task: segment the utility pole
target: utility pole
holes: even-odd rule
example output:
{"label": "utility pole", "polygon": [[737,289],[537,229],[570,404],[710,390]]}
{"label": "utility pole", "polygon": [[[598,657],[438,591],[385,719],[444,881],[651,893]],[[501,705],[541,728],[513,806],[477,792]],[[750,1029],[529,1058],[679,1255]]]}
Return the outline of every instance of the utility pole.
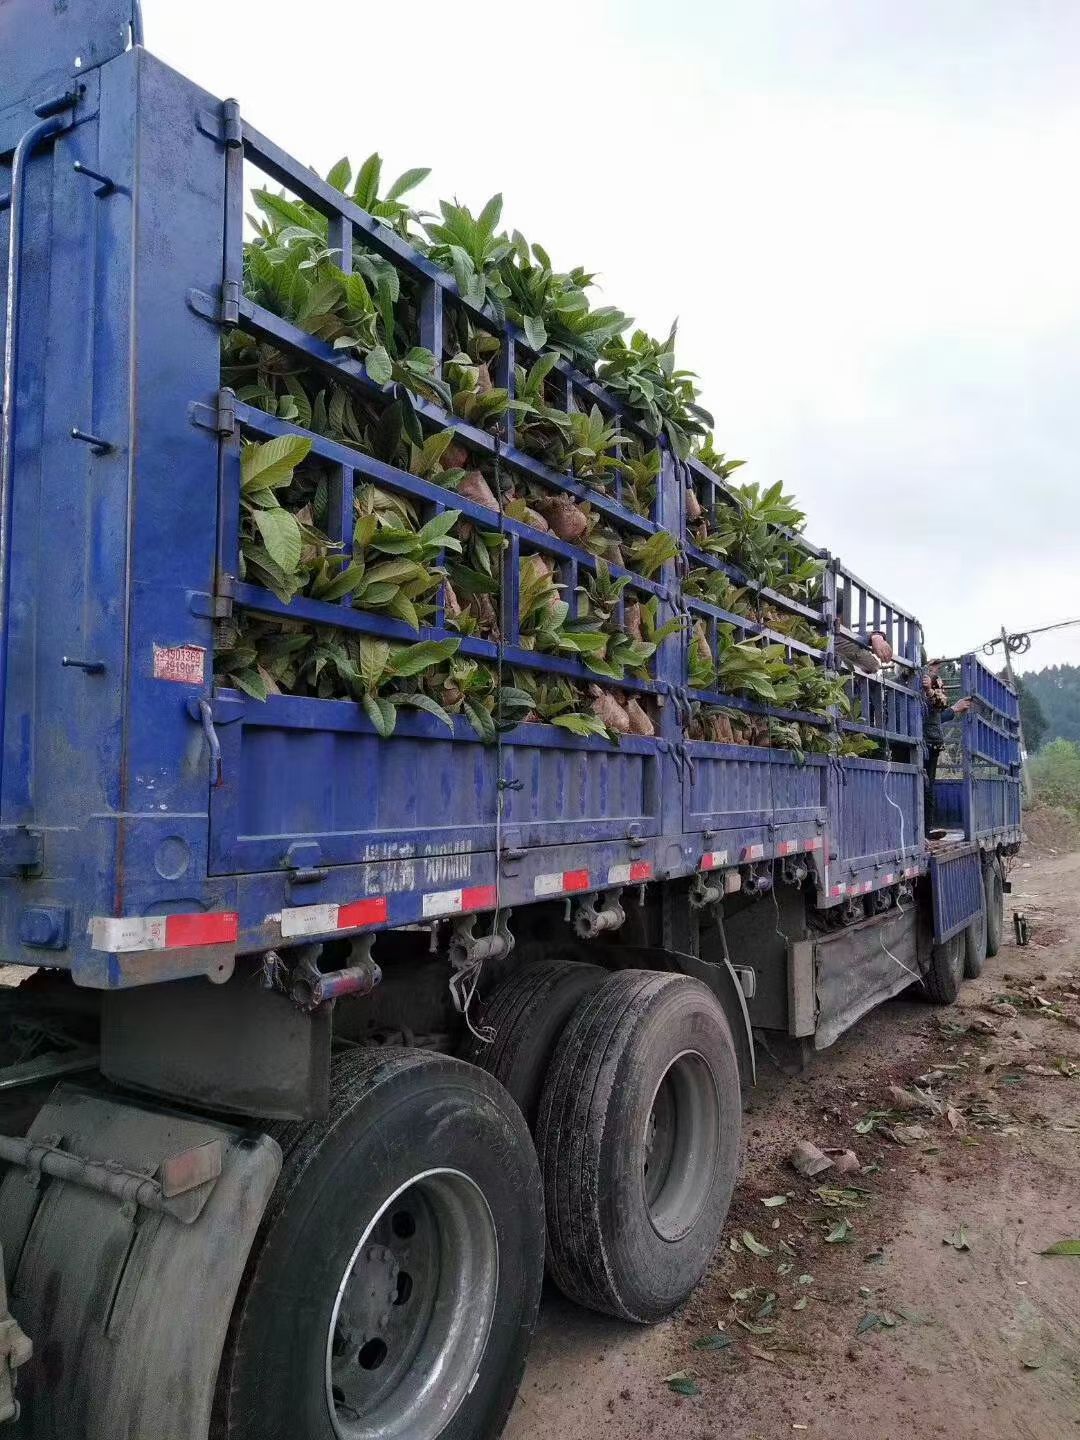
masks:
{"label": "utility pole", "polygon": [[[1018,727],[1021,758],[1021,775],[1024,799],[1027,805],[1031,805],[1033,801],[1033,792],[1027,763],[1022,720],[1018,718]],[[1005,668],[1010,684],[1016,689],[1016,679],[1011,662],[1008,633],[1003,625],[1001,632]]]}

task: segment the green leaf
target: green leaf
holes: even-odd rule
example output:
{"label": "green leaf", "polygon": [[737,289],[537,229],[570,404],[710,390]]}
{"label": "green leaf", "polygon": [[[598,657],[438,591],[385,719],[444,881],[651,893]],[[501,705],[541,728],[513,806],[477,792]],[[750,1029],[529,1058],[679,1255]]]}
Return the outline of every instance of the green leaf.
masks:
{"label": "green leaf", "polygon": [[395,201],[424,181],[431,173],[430,168],[420,167],[409,169],[402,173],[391,185],[386,193],[386,200]]}
{"label": "green leaf", "polygon": [[472,727],[481,740],[488,744],[496,739],[496,728],[492,717],[487,710],[468,699],[464,703],[464,711]]}
{"label": "green leaf", "polygon": [[852,1232],[851,1223],[846,1218],[833,1223],[824,1237],[826,1243],[849,1243]]}
{"label": "green leaf", "polygon": [[454,527],[460,518],[461,512],[454,510],[447,510],[435,516],[424,525],[419,532],[418,539],[425,544],[434,546],[445,538]]}
{"label": "green leaf", "polygon": [[1038,1253],[1049,1256],[1080,1256],[1080,1240],[1074,1239],[1065,1239],[1055,1243]]}
{"label": "green leaf", "polygon": [[265,681],[259,671],[252,669],[231,672],[225,677],[236,687],[256,700],[263,701],[267,699],[269,691]]}
{"label": "green leaf", "polygon": [[360,207],[369,211],[378,199],[378,188],[381,172],[382,161],[379,153],[373,153],[362,164],[357,174],[352,197]]}
{"label": "green leaf", "polygon": [[701,1337],[694,1342],[694,1348],[701,1350],[721,1350],[731,1347],[734,1343],[733,1338],[722,1332],[713,1333]]}
{"label": "green leaf", "polygon": [[397,712],[393,704],[384,698],[369,694],[365,694],[362,698],[362,705],[378,734],[383,738],[389,738],[393,733],[396,724]]}
{"label": "green leaf", "polygon": [[665,1382],[670,1391],[682,1396],[691,1397],[700,1394],[700,1388],[691,1376],[685,1370],[666,1377]]}
{"label": "green leaf", "polygon": [[421,692],[416,692],[392,697],[395,706],[410,706],[424,711],[436,717],[452,732],[454,727],[452,718],[442,706],[429,696]]}
{"label": "green leaf", "polygon": [[402,677],[411,676],[442,662],[457,652],[461,643],[460,639],[455,638],[438,641],[423,641],[393,652],[389,660],[389,667],[392,674]]}
{"label": "green leaf", "polygon": [[771,1248],[760,1243],[749,1230],[744,1230],[740,1237],[743,1244],[750,1252],[760,1257],[770,1256],[772,1252]]}
{"label": "green leaf", "polygon": [[583,737],[594,735],[601,736],[606,736],[606,729],[599,717],[595,716],[572,713],[553,717],[550,722],[554,725],[567,730],[574,734]]}
{"label": "green leaf", "polygon": [[359,669],[363,684],[366,690],[373,692],[382,680],[385,675],[390,655],[390,645],[385,642],[364,637],[358,642],[359,660]]}
{"label": "green leaf", "polygon": [[388,354],[384,346],[380,344],[372,348],[365,357],[365,367],[370,378],[376,383],[382,386],[390,383],[393,377],[393,368]]}
{"label": "green leaf", "polygon": [[241,471],[242,489],[246,492],[277,488],[290,482],[295,468],[308,456],[313,441],[297,436],[281,436],[268,441],[245,445],[241,453]]}
{"label": "green leaf", "polygon": [[761,1203],[766,1207],[772,1208],[782,1206],[786,1204],[788,1200],[788,1195],[781,1194],[763,1198]]}
{"label": "green leaf", "polygon": [[327,183],[343,193],[347,193],[352,173],[350,161],[344,157],[331,168],[326,177]]}
{"label": "green leaf", "polygon": [[296,518],[289,512],[281,508],[265,510],[261,509],[253,512],[253,519],[261,535],[267,551],[276,564],[287,574],[295,572],[300,562],[302,550],[302,534]]}
{"label": "green leaf", "polygon": [[540,317],[532,315],[523,315],[522,320],[522,327],[529,345],[535,350],[539,351],[546,345],[548,337],[546,328],[543,321]]}

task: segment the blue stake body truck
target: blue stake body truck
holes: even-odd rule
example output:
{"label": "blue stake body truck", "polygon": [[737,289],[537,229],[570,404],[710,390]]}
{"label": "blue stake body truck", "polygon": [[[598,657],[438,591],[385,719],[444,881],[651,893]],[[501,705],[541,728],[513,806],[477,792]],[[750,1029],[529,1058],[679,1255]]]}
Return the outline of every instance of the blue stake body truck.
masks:
{"label": "blue stake body truck", "polygon": [[[245,192],[268,182],[317,214],[341,268],[380,263],[413,300],[418,342],[442,366],[466,332],[486,336],[495,382],[512,391],[537,357],[523,331],[463,298],[451,274],[247,124],[237,103],[207,94],[144,50],[130,0],[0,0],[0,192],[4,303],[0,510],[0,962],[18,979],[0,990],[0,1420],[34,1440],[206,1440],[206,1436],[458,1440],[499,1434],[519,1384],[545,1269],[571,1298],[620,1318],[649,1323],[672,1311],[700,1277],[720,1236],[737,1170],[742,1089],[754,1080],[754,1031],[806,1048],[825,1047],[872,1006],[914,984],[942,1004],[1000,943],[1005,861],[1020,842],[1017,696],[973,657],[963,659],[961,763],[936,783],[943,840],[925,840],[919,622],[800,535],[786,538],[815,574],[803,592],[761,585],[708,543],[708,520],[743,503],[719,475],[648,433],[611,391],[559,358],[545,394],[567,414],[597,410],[652,467],[647,503],[635,503],[621,469],[594,485],[525,449],[512,409],[487,428],[445,411],[437,387],[415,386],[409,411],[424,437],[446,431],[497,492],[493,505],[347,442],[328,424],[225,384],[222,339],[234,336],[377,415],[403,393],[365,355],[266,303],[245,265]],[[327,538],[347,560],[363,496],[398,496],[422,522],[448,514],[494,556],[496,624],[456,625],[447,583],[420,628],[349,595],[281,597],[242,561],[244,447],[300,436],[321,476]],[[375,639],[380,658],[422,641],[460,640],[457,656],[537,697],[558,684],[602,715],[638,716],[617,738],[536,710],[482,736],[464,713],[401,707],[390,735],[376,706],[310,693],[249,694],[213,674],[225,634],[253,621],[278,633]],[[600,580],[614,587],[607,633],[640,633],[627,615],[651,607],[656,649],[617,678],[536,637],[521,604],[524,570],[557,586],[571,629]],[[724,690],[708,658],[742,643],[817,673],[834,687],[828,706],[794,711]],[[609,565],[505,497],[515,489],[586,511],[615,538]],[[844,671],[836,647],[869,630],[888,637],[895,662],[873,675]],[[727,608],[689,574],[727,577],[751,602]]]}

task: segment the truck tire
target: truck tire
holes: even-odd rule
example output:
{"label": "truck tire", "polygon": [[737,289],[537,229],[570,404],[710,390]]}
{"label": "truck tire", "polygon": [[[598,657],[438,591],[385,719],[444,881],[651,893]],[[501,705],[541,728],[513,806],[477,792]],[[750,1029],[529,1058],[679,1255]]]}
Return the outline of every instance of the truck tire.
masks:
{"label": "truck tire", "polygon": [[945,1005],[954,1003],[958,995],[964,972],[965,956],[965,932],[961,932],[948,940],[932,947],[930,967],[922,978],[923,992],[933,1004]]}
{"label": "truck tire", "polygon": [[992,959],[998,954],[1001,946],[1004,922],[1004,890],[1000,862],[994,856],[984,870],[984,884],[986,899],[986,955]]}
{"label": "truck tire", "polygon": [[735,1046],[723,1007],[703,983],[685,976],[636,970],[616,973],[580,1002],[564,1031],[548,1072],[535,1131],[545,1186],[549,1272],[565,1295],[591,1308],[628,1320],[650,1324],[670,1313],[698,1282],[715,1250],[728,1209],[737,1169],[741,1114],[740,1080]]}
{"label": "truck tire", "polygon": [[496,989],[483,1011],[478,1029],[494,1032],[490,1041],[474,1040],[467,1058],[494,1076],[515,1100],[533,1132],[547,1069],[565,1025],[582,998],[597,988],[609,975],[602,967],[559,958],[525,966]]}
{"label": "truck tire", "polygon": [[964,978],[969,979],[977,978],[982,972],[988,950],[988,923],[985,905],[978,917],[969,925],[964,933],[965,945]]}
{"label": "truck tire", "polygon": [[492,1440],[500,1433],[519,1386],[539,1303],[545,1253],[540,1177],[529,1133],[517,1108],[491,1077],[457,1059],[428,1052],[390,1048],[353,1051],[334,1066],[329,1116],[319,1124],[279,1126],[285,1161],[241,1286],[219,1375],[216,1436],[247,1440],[289,1435],[310,1440]]}

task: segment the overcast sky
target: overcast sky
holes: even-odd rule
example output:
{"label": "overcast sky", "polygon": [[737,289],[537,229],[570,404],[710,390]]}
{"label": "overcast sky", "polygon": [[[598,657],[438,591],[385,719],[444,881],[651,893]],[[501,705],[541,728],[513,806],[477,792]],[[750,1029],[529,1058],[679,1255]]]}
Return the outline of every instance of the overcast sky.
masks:
{"label": "overcast sky", "polygon": [[[582,264],[602,274],[603,296],[658,334],[679,316],[681,362],[698,372],[722,448],[751,462],[743,474],[767,483],[781,477],[807,509],[809,535],[922,618],[931,652],[958,653],[997,631],[1080,616],[1080,185],[1080,4],[1075,0],[576,0],[453,6],[288,0],[143,0],[148,48],[220,96],[236,95],[247,118],[293,153],[324,171],[345,152],[357,160],[378,149],[391,170],[431,165],[421,202],[454,195],[475,208],[501,189],[506,221],[549,248],[557,265]],[[1080,659],[1080,627],[1035,642],[1023,668]]]}

